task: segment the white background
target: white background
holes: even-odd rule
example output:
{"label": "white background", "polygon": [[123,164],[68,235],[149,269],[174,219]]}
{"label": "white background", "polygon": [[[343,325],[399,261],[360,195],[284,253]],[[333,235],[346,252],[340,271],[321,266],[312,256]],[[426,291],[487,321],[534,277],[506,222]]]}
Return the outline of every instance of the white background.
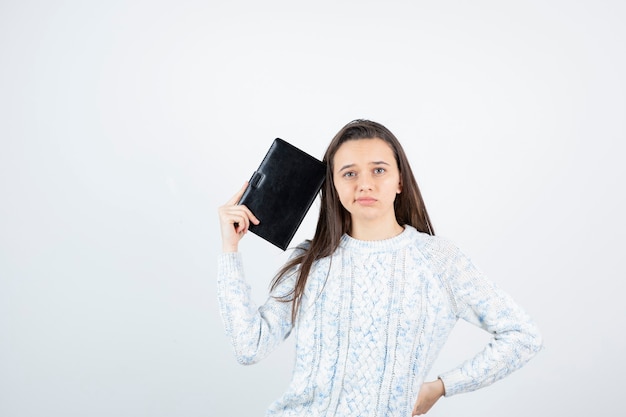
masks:
{"label": "white background", "polygon": [[[440,1],[145,1],[9,0],[0,2],[0,415],[4,417],[50,416],[259,416],[287,386],[293,356],[291,339],[259,365],[238,366],[224,335],[215,294],[216,257],[220,249],[217,209],[249,178],[274,137],[282,137],[319,158],[335,132],[353,118],[370,118],[388,126],[405,145],[438,234],[453,239],[489,277],[509,292],[538,321],[547,348],[520,371],[484,390],[441,400],[429,415],[499,416],[614,415],[622,406],[626,319],[624,304],[625,173],[623,144],[626,137],[626,3],[618,0]],[[248,235],[241,248],[256,300],[264,301],[270,280],[287,255],[254,235]],[[475,352],[486,341],[484,333],[460,322],[432,372],[447,370]],[[312,236],[318,208],[315,204],[292,243]]]}

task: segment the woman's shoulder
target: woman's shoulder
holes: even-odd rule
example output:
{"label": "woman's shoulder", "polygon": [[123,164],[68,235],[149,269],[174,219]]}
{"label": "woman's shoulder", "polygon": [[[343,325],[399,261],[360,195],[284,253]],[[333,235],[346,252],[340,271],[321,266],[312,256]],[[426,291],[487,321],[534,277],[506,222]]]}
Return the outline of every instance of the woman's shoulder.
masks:
{"label": "woman's shoulder", "polygon": [[436,235],[432,235],[428,233],[422,232],[409,226],[410,230],[410,234],[413,245],[415,249],[421,252],[426,256],[430,258],[432,257],[437,258],[446,258],[458,256],[460,250],[453,240],[448,237]]}
{"label": "woman's shoulder", "polygon": [[443,246],[454,246],[454,244],[450,238],[443,236],[430,234],[426,232],[419,231],[419,230],[412,226],[407,225],[405,228],[408,235],[415,243],[434,247]]}

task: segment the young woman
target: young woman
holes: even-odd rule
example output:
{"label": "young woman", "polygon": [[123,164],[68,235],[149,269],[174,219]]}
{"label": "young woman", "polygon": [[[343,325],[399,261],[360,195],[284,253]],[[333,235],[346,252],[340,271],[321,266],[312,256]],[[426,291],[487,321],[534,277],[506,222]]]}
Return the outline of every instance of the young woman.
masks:
{"label": "young woman", "polygon": [[[237,205],[246,185],[219,210],[223,249],[218,262],[218,294],[222,318],[239,363],[246,364],[258,362],[293,331],[296,338],[296,362],[291,382],[286,392],[270,406],[266,416],[408,416],[425,414],[441,396],[450,396],[484,387],[520,368],[542,348],[542,339],[534,322],[508,295],[483,276],[466,256],[450,241],[436,237],[418,187],[404,151],[395,136],[381,124],[366,120],[356,120],[345,125],[332,140],[324,156],[328,172],[322,189],[319,218],[314,238],[298,246],[273,281],[269,298],[258,309],[251,301],[237,245],[251,223],[258,224],[259,220],[245,206]],[[483,350],[457,367],[439,375],[434,381],[423,381],[458,319],[463,319],[490,332],[494,337]]]}

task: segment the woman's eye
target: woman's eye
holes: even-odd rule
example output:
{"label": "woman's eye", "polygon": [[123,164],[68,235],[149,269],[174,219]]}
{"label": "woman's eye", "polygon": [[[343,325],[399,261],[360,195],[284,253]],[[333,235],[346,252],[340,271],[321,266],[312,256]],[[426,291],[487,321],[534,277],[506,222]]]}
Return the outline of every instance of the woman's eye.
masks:
{"label": "woman's eye", "polygon": [[383,167],[379,168],[375,168],[374,171],[375,174],[381,174],[385,172],[385,168],[381,168]]}
{"label": "woman's eye", "polygon": [[355,172],[346,172],[345,174],[344,172],[344,177],[349,178],[351,178],[357,175],[356,174]]}

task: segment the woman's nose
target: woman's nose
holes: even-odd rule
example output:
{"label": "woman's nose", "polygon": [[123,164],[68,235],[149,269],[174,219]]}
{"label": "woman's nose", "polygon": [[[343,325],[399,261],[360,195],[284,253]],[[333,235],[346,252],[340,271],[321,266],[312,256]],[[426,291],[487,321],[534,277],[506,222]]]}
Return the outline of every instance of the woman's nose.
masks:
{"label": "woman's nose", "polygon": [[359,189],[360,191],[369,190],[372,188],[372,184],[371,179],[366,177],[367,176],[361,176],[359,180]]}

